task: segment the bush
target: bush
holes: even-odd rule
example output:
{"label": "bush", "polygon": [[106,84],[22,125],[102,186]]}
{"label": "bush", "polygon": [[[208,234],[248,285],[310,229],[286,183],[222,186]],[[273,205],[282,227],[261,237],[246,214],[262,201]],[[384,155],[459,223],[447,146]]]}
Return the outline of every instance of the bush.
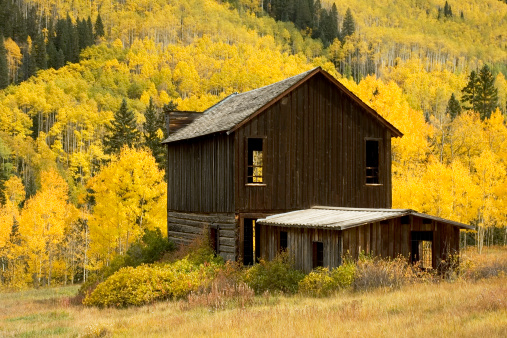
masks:
{"label": "bush", "polygon": [[305,295],[316,297],[322,297],[330,295],[333,292],[337,291],[337,286],[335,282],[331,276],[329,270],[326,268],[319,268],[312,271],[302,279],[299,283],[299,292]]}
{"label": "bush", "polygon": [[304,278],[299,284],[299,291],[303,294],[315,297],[322,297],[327,296],[341,289],[345,289],[350,287],[354,281],[355,271],[356,267],[354,263],[345,263],[340,266],[329,271],[327,268],[319,268],[311,272],[307,275]]}
{"label": "bush", "polygon": [[305,277],[304,273],[298,270],[294,269],[288,253],[284,252],[276,256],[274,260],[270,261],[266,261],[261,259],[259,263],[254,265],[246,271],[244,278],[245,282],[254,290],[256,294],[260,294],[266,291],[271,292],[296,293],[298,289],[298,283]]}
{"label": "bush", "polygon": [[119,307],[125,307],[131,305],[137,306],[150,303],[154,301],[172,298],[180,298],[186,296],[191,292],[207,286],[213,278],[219,266],[215,264],[202,264],[198,266],[194,265],[186,258],[172,264],[151,266],[149,265],[142,265],[136,268],[130,267],[122,268],[111,276],[105,281],[101,283],[90,293],[83,299],[83,304],[104,307],[110,306]]}
{"label": "bush", "polygon": [[356,272],[356,263],[347,261],[340,266],[331,270],[330,274],[333,279],[339,288],[343,289],[350,288],[355,278]]}
{"label": "bush", "polygon": [[157,228],[156,230],[145,229],[144,234],[141,241],[130,246],[125,255],[119,255],[114,258],[109,265],[104,267],[95,273],[90,275],[80,288],[77,297],[82,298],[93,290],[94,290],[97,285],[105,280],[123,267],[136,267],[142,264],[148,264],[153,263],[159,260],[168,252],[174,251],[175,247],[174,243],[170,241],[162,235],[161,231]]}
{"label": "bush", "polygon": [[414,280],[415,276],[411,266],[405,258],[398,258],[391,260],[366,258],[362,258],[357,263],[356,272],[353,284],[355,290],[362,291],[378,288],[382,288],[395,289],[399,288],[403,285]]}

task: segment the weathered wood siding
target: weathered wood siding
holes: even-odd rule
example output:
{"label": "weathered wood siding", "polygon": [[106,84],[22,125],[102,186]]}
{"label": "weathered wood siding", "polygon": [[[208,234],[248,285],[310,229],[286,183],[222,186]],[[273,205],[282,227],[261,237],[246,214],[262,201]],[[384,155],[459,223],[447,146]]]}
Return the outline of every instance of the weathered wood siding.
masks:
{"label": "weathered wood siding", "polygon": [[232,137],[228,137],[224,134],[212,135],[176,142],[168,144],[167,181],[168,185],[167,208],[169,212],[176,211],[203,213],[211,213],[234,212],[234,146]]}
{"label": "weathered wood siding", "polygon": [[[244,125],[235,132],[236,185],[235,194],[235,204],[236,212],[267,212],[296,210],[317,205],[352,207],[391,208],[391,132],[352,100],[333,85],[322,75],[318,74],[305,82],[282,99]],[[265,137],[263,152],[263,178],[265,186],[258,186],[247,185],[246,179],[247,153],[247,141],[248,137]],[[380,155],[380,185],[365,185],[365,141],[368,137],[379,139]]]}
{"label": "weathered wood siding", "polygon": [[236,260],[237,244],[237,237],[238,231],[234,214],[206,214],[190,213],[168,212],[168,238],[173,241],[178,245],[186,245],[199,236],[207,236],[210,227],[216,228],[218,232],[218,254],[222,256],[225,260]]}
{"label": "weathered wood siding", "polygon": [[424,225],[421,218],[411,216],[411,224],[401,224],[401,218],[393,219],[382,223],[378,222],[344,230],[296,228],[273,226],[261,226],[259,234],[261,240],[259,249],[262,257],[269,260],[273,259],[279,251],[280,245],[280,231],[286,231],[288,236],[288,250],[294,257],[296,268],[308,272],[313,269],[313,258],[312,245],[314,241],[322,242],[324,247],[324,267],[333,268],[340,265],[343,257],[348,256],[357,261],[361,252],[377,257],[394,258],[401,256],[409,258],[411,247],[411,231],[433,231],[432,252],[432,264],[434,268],[438,268],[440,263],[447,258],[449,254],[455,254],[459,252],[459,229],[451,225],[435,221]]}
{"label": "weathered wood siding", "polygon": [[432,250],[432,264],[434,268],[438,267],[442,260],[445,260],[449,254],[455,254],[459,252],[459,229],[455,226],[432,220],[430,224],[423,224],[423,219],[416,216],[410,216],[410,224],[401,224],[401,217],[384,222],[365,225],[345,230],[343,230],[343,244],[344,254],[349,254],[352,258],[357,259],[362,251],[375,257],[394,258],[400,255],[409,258],[411,249],[411,231],[430,231],[433,233]]}
{"label": "weathered wood siding", "polygon": [[280,246],[280,232],[283,231],[287,232],[287,249],[294,259],[295,267],[306,272],[310,272],[313,268],[313,241],[322,242],[324,249],[324,266],[331,267],[338,267],[341,263],[341,250],[340,231],[320,229],[296,228],[284,227],[260,226],[259,236],[261,237],[259,244],[260,256],[271,261],[278,254]]}

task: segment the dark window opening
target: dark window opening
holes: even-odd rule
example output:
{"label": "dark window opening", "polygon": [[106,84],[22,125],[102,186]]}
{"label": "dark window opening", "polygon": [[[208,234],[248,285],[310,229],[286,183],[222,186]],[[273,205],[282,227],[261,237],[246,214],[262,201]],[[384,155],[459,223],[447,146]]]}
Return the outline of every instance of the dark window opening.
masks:
{"label": "dark window opening", "polygon": [[380,183],[379,176],[379,140],[366,140],[366,184],[376,184]]}
{"label": "dark window opening", "polygon": [[280,251],[284,251],[287,250],[288,244],[288,235],[286,231],[280,231]]}
{"label": "dark window opening", "polygon": [[423,224],[432,224],[432,220],[428,218],[423,218]]}
{"label": "dark window opening", "polygon": [[313,242],[313,268],[322,267],[323,265],[323,243],[321,242]]}
{"label": "dark window opening", "polygon": [[244,219],[244,226],[243,257],[243,261],[244,265],[252,265],[259,260],[260,256],[259,243],[260,238],[259,233],[259,228],[256,224],[255,219]]}
{"label": "dark window opening", "polygon": [[211,227],[209,230],[209,240],[210,246],[216,255],[218,254],[219,250],[219,232],[217,228],[215,227]]}
{"label": "dark window opening", "polygon": [[404,225],[409,225],[410,223],[410,218],[407,214],[406,216],[402,216],[401,219],[401,224]]}
{"label": "dark window opening", "polygon": [[247,183],[263,183],[263,138],[248,138],[248,154],[247,177]]}
{"label": "dark window opening", "polygon": [[432,260],[433,253],[432,250],[433,232],[429,231],[411,231],[411,262],[420,264],[420,267],[424,269],[430,269],[433,267]]}

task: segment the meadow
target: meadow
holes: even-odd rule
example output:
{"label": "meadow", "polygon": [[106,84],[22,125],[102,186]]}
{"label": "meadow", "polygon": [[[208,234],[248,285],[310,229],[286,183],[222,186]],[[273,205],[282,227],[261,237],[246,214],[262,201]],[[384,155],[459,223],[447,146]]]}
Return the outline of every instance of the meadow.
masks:
{"label": "meadow", "polygon": [[188,300],[179,300],[160,302],[144,306],[123,309],[87,307],[75,304],[73,298],[79,286],[37,289],[0,294],[0,337],[49,337],[54,336],[77,337],[139,336],[146,337],[169,336],[181,337],[188,336],[225,337],[235,336],[252,337],[264,336],[277,337],[341,336],[354,337],[408,337],[421,336],[444,337],[507,337],[507,277],[504,272],[495,277],[488,277],[489,268],[507,263],[507,248],[494,248],[479,256],[469,249],[462,257],[462,261],[470,265],[488,267],[474,270],[474,276],[465,275],[447,280],[416,283],[392,290],[383,289],[361,292],[346,290],[325,298],[312,298],[299,295],[291,296],[265,294],[254,298],[248,306],[232,306],[216,311],[208,307],[190,306]]}

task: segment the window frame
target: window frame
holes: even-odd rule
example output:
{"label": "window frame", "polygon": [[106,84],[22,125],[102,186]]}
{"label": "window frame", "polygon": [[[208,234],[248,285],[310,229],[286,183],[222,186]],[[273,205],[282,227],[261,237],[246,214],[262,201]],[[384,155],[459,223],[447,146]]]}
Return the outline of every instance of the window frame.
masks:
{"label": "window frame", "polygon": [[[364,157],[363,168],[364,168],[363,172],[364,178],[363,176],[363,181],[366,186],[382,186],[383,184],[382,179],[383,167],[382,154],[382,150],[383,138],[367,137],[364,140],[364,153],[363,151]],[[371,141],[376,141],[378,146],[378,160],[377,173],[376,177],[378,182],[368,182],[368,169],[373,169],[376,167],[367,167],[368,163],[368,148],[367,144]],[[371,178],[376,176],[370,176]]]}
{"label": "window frame", "polygon": [[[411,249],[410,260],[412,264],[420,264],[421,269],[428,270],[434,268],[433,262],[434,260],[435,248],[433,244],[434,240],[434,235],[433,231],[411,231],[410,236],[410,245]],[[417,250],[413,250],[416,248],[417,246]]]}
{"label": "window frame", "polygon": [[[246,170],[245,186],[262,187],[266,186],[266,177],[264,169],[266,168],[266,142],[267,136],[247,136],[245,144],[245,172]],[[249,170],[252,165],[250,165],[250,153],[249,149],[250,141],[254,139],[261,140],[262,142],[262,165],[259,167],[262,168],[262,173],[260,177],[262,181],[260,182],[249,182],[251,177],[253,181],[254,176],[249,176]]]}

